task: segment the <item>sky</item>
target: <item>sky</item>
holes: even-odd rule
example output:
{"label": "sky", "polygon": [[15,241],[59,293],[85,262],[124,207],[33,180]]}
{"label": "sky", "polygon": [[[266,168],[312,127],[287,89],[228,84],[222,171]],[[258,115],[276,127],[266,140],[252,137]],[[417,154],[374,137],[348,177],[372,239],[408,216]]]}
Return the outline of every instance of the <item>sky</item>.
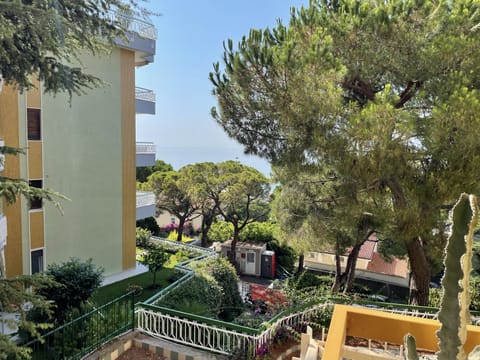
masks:
{"label": "sky", "polygon": [[171,164],[177,170],[184,165],[207,161],[216,162],[235,160],[256,168],[266,175],[270,176],[270,166],[268,162],[255,156],[244,155],[242,146],[226,135],[223,130],[211,117],[210,110],[216,103],[208,76],[212,70],[214,62],[221,62],[223,51],[223,42],[230,38],[236,43],[253,28],[274,27],[278,18],[286,25],[290,16],[290,7],[308,6],[308,0],[150,0],[145,6],[149,9],[162,15],[151,18],[157,29],[156,53],[154,62],[136,70],[136,85],[142,87],[154,90],[156,94],[156,115],[137,115],[136,137],[138,141],[147,141],[156,143],[157,153],[156,158]]}

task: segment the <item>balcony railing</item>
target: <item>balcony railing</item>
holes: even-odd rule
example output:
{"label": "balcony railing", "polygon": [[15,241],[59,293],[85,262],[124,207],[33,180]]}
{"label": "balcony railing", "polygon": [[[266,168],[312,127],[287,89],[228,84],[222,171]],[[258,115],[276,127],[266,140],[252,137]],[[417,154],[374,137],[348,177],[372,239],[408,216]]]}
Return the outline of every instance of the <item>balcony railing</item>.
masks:
{"label": "balcony railing", "polygon": [[120,22],[123,27],[129,32],[133,32],[144,38],[152,40],[157,40],[157,31],[154,25],[143,20],[135,18],[129,15],[117,12],[111,12],[110,15],[111,20]]}
{"label": "balcony railing", "polygon": [[155,204],[155,197],[154,193],[137,191],[136,194],[136,208],[150,206]]}
{"label": "balcony railing", "polygon": [[154,143],[152,142],[136,142],[136,153],[139,154],[155,154],[156,152],[156,147]]}
{"label": "balcony railing", "polygon": [[156,102],[156,97],[154,91],[152,90],[140,87],[135,87],[135,97],[137,100],[141,100],[151,102]]}
{"label": "balcony railing", "polygon": [[[5,155],[2,153],[0,153],[0,172],[4,170]],[[0,147],[3,147],[4,145],[4,141],[2,140],[0,140]]]}

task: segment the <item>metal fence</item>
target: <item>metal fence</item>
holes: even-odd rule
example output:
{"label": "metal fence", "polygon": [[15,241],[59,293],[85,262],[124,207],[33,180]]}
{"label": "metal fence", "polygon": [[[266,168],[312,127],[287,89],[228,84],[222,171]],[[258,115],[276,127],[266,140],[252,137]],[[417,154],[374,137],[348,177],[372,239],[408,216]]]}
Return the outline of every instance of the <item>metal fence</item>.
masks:
{"label": "metal fence", "polygon": [[134,291],[127,294],[89,312],[86,314],[47,333],[42,335],[42,340],[35,340],[23,345],[32,349],[32,360],[41,359],[49,360],[58,359],[80,359],[99,348],[102,345],[121,334],[129,331],[133,331],[135,326],[134,299]]}

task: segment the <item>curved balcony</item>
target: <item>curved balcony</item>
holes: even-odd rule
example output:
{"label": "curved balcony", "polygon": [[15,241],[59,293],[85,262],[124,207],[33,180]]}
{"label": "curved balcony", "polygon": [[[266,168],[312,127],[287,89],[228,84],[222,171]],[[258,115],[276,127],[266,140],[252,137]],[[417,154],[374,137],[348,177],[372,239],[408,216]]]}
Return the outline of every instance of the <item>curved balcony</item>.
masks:
{"label": "curved balcony", "polygon": [[154,115],[155,113],[156,96],[153,90],[148,89],[140,87],[135,87],[135,98],[136,114],[149,114]]}
{"label": "curved balcony", "polygon": [[135,51],[135,62],[136,66],[141,66],[152,62],[155,54],[157,33],[155,26],[153,24],[141,19],[136,18],[128,14],[117,12],[110,12],[110,19],[115,22],[119,22],[127,31],[127,39],[117,39],[117,45],[124,48]]}
{"label": "curved balcony", "polygon": [[136,220],[139,220],[155,216],[156,204],[156,199],[154,193],[148,192],[136,191]]}
{"label": "curved balcony", "polygon": [[150,166],[155,166],[156,147],[154,143],[150,142],[136,142],[136,167]]}

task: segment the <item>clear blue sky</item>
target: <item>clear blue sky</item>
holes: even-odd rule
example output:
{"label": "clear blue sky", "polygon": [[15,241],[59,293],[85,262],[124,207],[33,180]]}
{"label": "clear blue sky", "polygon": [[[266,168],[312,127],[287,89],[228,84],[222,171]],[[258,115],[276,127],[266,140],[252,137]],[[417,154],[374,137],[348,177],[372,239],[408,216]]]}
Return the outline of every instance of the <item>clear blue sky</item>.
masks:
{"label": "clear blue sky", "polygon": [[213,63],[221,60],[223,41],[230,38],[236,43],[253,28],[274,27],[278,18],[287,24],[291,6],[309,5],[307,0],[150,0],[146,7],[163,15],[152,18],[158,32],[155,61],[149,65],[136,70],[136,85],[154,90],[156,94],[156,115],[145,115],[137,116],[137,141],[153,141],[157,147],[157,158],[172,164],[176,170],[185,165],[206,161],[218,162],[233,159],[256,168],[266,175],[270,175],[270,165],[264,160],[256,157],[244,155],[242,147],[226,135],[210,116],[210,110],[217,102],[211,93],[212,87],[208,77]]}

